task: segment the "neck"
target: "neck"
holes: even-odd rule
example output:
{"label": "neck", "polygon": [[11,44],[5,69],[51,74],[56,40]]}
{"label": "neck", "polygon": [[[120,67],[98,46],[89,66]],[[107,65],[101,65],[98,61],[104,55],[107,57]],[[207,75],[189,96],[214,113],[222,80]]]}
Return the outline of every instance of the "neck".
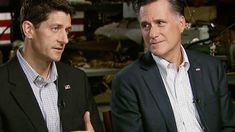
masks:
{"label": "neck", "polygon": [[35,59],[28,56],[30,55],[25,55],[23,51],[22,55],[23,57],[32,68],[40,75],[46,80],[49,74],[50,68],[51,70],[52,62],[47,62],[43,60],[37,59]]}
{"label": "neck", "polygon": [[[177,68],[177,72],[179,70],[179,67],[182,63],[183,62],[183,55],[182,55],[182,52],[179,53],[178,56],[176,56],[176,61],[175,63]],[[181,51],[181,50],[180,50]]]}
{"label": "neck", "polygon": [[173,55],[173,56],[166,58],[165,58],[167,61],[176,65],[178,71],[180,65],[182,64],[183,60],[182,50],[180,46],[179,49],[176,49],[174,54]]}

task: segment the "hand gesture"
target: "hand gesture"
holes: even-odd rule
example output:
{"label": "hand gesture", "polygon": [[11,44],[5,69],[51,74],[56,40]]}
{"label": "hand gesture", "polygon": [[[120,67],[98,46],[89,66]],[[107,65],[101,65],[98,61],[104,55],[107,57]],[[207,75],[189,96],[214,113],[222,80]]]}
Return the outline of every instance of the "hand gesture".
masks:
{"label": "hand gesture", "polygon": [[94,130],[90,120],[90,112],[86,111],[84,115],[85,126],[86,128],[86,132],[94,132]]}
{"label": "hand gesture", "polygon": [[90,112],[86,111],[84,115],[85,126],[86,130],[84,131],[70,131],[73,132],[95,132],[91,123],[90,118]]}

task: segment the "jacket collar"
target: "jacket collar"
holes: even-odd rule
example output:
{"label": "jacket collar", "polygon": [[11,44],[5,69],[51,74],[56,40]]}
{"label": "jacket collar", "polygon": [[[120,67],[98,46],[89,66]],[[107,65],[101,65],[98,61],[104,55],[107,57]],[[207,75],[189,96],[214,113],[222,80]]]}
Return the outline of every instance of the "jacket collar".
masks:
{"label": "jacket collar", "polygon": [[39,106],[32,90],[26,76],[23,71],[16,57],[15,57],[10,61],[8,63],[9,81],[12,85],[10,87],[10,91],[12,95],[16,102],[22,110],[26,115],[31,122],[35,129],[36,130],[42,132],[46,132],[47,130],[47,128],[43,117],[40,110]]}
{"label": "jacket collar", "polygon": [[[202,126],[206,126],[206,121],[205,119],[206,115],[204,115],[204,107],[205,97],[208,96],[204,94],[208,93],[205,90],[205,86],[203,86],[203,69],[203,65],[200,61],[198,57],[199,56],[194,55],[194,53],[187,51],[188,57],[191,65],[189,70],[188,72],[193,95],[194,97],[194,101],[196,105],[201,122],[204,125]],[[206,73],[205,70],[204,73]]]}
{"label": "jacket collar", "polygon": [[[143,70],[143,76],[144,80],[148,86],[149,91],[150,89],[151,96],[155,99],[156,103],[160,106],[159,108],[163,114],[166,120],[166,123],[170,131],[177,131],[176,128],[176,124],[174,118],[173,110],[172,110],[170,102],[162,79],[158,68],[150,52],[147,52],[141,56],[139,60],[139,65]],[[202,111],[203,107],[200,107],[203,105],[203,101],[205,96],[203,91],[202,80],[203,75],[202,70],[202,65],[199,60],[197,56],[187,50],[186,49],[186,53],[188,57],[190,65],[188,72],[191,85],[194,98],[194,100],[199,100],[200,102],[200,106],[196,104],[201,120],[203,124],[205,120],[203,119],[205,116]]]}
{"label": "jacket collar", "polygon": [[[38,104],[31,87],[24,72],[20,65],[18,60],[16,56],[13,59],[8,62],[9,82],[11,84],[10,91],[12,95],[16,102],[29,119],[37,132],[48,132],[47,127],[41,112]],[[66,128],[66,126],[70,126],[72,117],[71,110],[70,106],[67,104],[71,103],[71,99],[70,95],[71,87],[73,87],[68,84],[69,80],[67,71],[65,71],[62,64],[58,62],[56,65],[58,72],[58,78],[55,82],[58,89],[58,105],[60,113],[61,120],[63,128],[63,131],[69,131],[69,128]]]}
{"label": "jacket collar", "polygon": [[55,82],[57,86],[58,90],[58,104],[60,115],[61,120],[63,129],[63,131],[70,131],[68,127],[69,126],[71,126],[73,117],[71,116],[73,116],[71,112],[72,108],[71,107],[73,106],[69,105],[72,101],[71,98],[71,94],[73,87],[70,83],[68,73],[69,72],[65,70],[66,68],[64,67],[65,65],[59,62],[56,62],[56,66],[58,71],[58,78],[56,82]]}
{"label": "jacket collar", "polygon": [[176,132],[177,132],[177,130],[173,112],[168,96],[162,79],[158,68],[150,52],[146,52],[139,60],[140,67],[144,70],[143,71],[142,76],[147,85],[149,90],[150,90],[151,95],[154,99],[159,107],[159,108],[163,115],[165,119],[165,121],[169,130],[169,131]]}

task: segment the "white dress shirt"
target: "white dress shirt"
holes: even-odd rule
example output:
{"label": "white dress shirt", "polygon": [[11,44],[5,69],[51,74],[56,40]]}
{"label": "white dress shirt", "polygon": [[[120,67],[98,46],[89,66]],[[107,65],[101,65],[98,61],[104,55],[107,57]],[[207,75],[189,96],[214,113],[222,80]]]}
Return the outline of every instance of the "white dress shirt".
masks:
{"label": "white dress shirt", "polygon": [[173,111],[177,128],[178,132],[203,132],[202,128],[200,124],[200,119],[196,108],[194,103],[193,102],[193,96],[188,74],[188,70],[190,66],[186,53],[183,47],[182,48],[183,62],[179,67],[178,72],[176,65],[165,60],[152,54],[153,57],[158,67],[162,78],[169,98]]}

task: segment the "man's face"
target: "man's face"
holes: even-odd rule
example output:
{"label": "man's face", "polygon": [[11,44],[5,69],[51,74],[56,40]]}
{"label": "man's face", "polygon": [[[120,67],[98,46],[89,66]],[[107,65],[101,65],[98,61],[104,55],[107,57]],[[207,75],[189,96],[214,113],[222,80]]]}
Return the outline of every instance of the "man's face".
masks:
{"label": "man's face", "polygon": [[155,55],[170,61],[173,57],[174,59],[175,54],[179,53],[180,49],[181,41],[181,32],[183,32],[185,24],[185,20],[183,16],[181,16],[174,12],[172,8],[167,0],[159,0],[150,3],[141,7],[139,13],[139,19],[142,33],[146,48],[152,52]]}
{"label": "man's face", "polygon": [[70,32],[71,28],[71,16],[61,11],[54,11],[49,14],[48,19],[40,24],[38,28],[34,28],[34,31],[32,37],[32,43],[31,48],[33,52],[31,52],[33,57],[35,58],[39,58],[45,61],[51,62],[52,61],[59,61],[64,50],[65,46],[68,42],[68,33]]}

